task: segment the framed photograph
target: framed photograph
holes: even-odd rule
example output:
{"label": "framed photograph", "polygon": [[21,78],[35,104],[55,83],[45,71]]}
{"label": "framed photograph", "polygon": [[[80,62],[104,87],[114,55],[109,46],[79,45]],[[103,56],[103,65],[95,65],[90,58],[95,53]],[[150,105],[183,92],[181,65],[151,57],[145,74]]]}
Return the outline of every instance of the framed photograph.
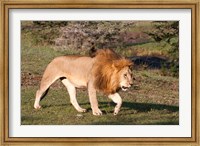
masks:
{"label": "framed photograph", "polygon": [[86,1],[31,1],[27,2],[2,0],[1,5],[1,58],[2,71],[1,76],[1,123],[2,132],[1,139],[3,145],[26,144],[45,144],[52,143],[69,145],[73,143],[82,145],[103,144],[107,145],[122,144],[133,144],[140,145],[153,144],[157,145],[172,144],[180,145],[186,143],[190,145],[199,145],[199,100],[198,85],[199,79],[198,75],[199,53],[199,1],[182,1],[169,2],[165,1],[161,2],[143,1],[139,2],[131,1],[124,2],[114,1],[100,1],[96,2]]}

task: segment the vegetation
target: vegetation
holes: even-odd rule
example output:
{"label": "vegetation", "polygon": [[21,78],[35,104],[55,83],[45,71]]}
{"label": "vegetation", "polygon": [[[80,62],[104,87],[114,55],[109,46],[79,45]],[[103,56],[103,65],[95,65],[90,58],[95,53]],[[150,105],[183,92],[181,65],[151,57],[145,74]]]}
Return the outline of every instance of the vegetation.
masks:
{"label": "vegetation", "polygon": [[149,35],[153,37],[153,39],[157,42],[161,42],[161,41],[165,43],[165,45],[170,45],[169,49],[168,50],[168,54],[169,62],[170,62],[169,66],[166,66],[166,64],[163,65],[163,69],[165,69],[169,67],[171,72],[172,76],[178,76],[179,74],[179,37],[179,22],[177,21],[168,22],[162,21],[157,22],[157,21],[153,23],[154,25],[153,32],[152,30],[148,32]]}
{"label": "vegetation", "polygon": [[[21,124],[26,125],[107,125],[175,125],[179,124],[179,92],[178,78],[169,73],[163,73],[163,67],[157,65],[152,68],[147,62],[156,63],[152,61],[153,56],[162,59],[166,65],[172,62],[170,57],[172,57],[169,50],[176,54],[176,52],[173,52],[172,43],[177,41],[176,36],[173,40],[171,36],[170,43],[166,40],[156,41],[153,37],[153,30],[151,35],[146,33],[148,29],[160,31],[155,26],[155,22],[120,22],[111,23],[113,22],[100,22],[99,24],[96,22],[84,22],[87,24],[76,22],[37,22],[23,21],[21,38],[22,42],[21,61],[22,59],[21,72]],[[87,55],[91,44],[98,48],[106,46],[113,49],[124,56],[133,59],[136,63],[133,72],[134,78],[135,78],[133,87],[126,92],[119,91],[123,99],[123,104],[119,115],[115,116],[113,114],[114,104],[104,95],[98,92],[99,105],[104,114],[97,117],[92,115],[88,97],[87,90],[82,89],[78,89],[77,94],[78,101],[82,107],[87,109],[87,113],[78,113],[70,103],[69,96],[65,87],[58,81],[52,85],[46,97],[41,101],[42,109],[36,111],[33,107],[36,91],[38,88],[43,73],[47,65],[54,57],[63,55],[76,54]],[[93,31],[92,28],[97,26],[103,36],[102,42],[94,37],[82,37],[78,34],[82,40],[83,45],[90,38],[95,39],[86,47],[80,47],[76,48],[78,43],[73,39],[68,41],[71,45],[69,48],[66,44],[57,44],[56,40],[61,38],[65,40],[71,39],[63,36],[68,36],[67,31],[61,31],[68,29],[65,27],[74,28],[76,23],[79,30],[90,35],[95,34],[96,32],[89,34]],[[102,31],[110,28],[116,31],[116,33],[112,33],[108,38],[104,37],[108,32]],[[116,44],[109,44],[109,37],[116,38]],[[170,22],[163,22],[162,27],[169,25]],[[118,27],[119,28],[124,27],[119,31],[114,29]],[[142,59],[147,57],[151,60],[142,60]],[[138,64],[137,63],[139,59],[141,60]],[[75,32],[73,36],[77,36]],[[120,37],[121,41],[118,40]]]}

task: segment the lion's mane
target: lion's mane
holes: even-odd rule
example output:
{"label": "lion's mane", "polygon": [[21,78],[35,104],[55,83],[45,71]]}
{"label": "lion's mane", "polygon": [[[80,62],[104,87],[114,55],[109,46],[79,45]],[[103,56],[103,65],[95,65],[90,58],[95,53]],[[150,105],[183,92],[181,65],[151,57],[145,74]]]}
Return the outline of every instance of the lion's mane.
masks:
{"label": "lion's mane", "polygon": [[94,87],[98,90],[103,92],[106,94],[112,94],[116,92],[119,88],[119,84],[120,70],[121,70],[126,67],[129,67],[133,65],[132,61],[129,60],[122,57],[110,49],[100,49],[95,52],[95,56],[93,53],[93,57],[96,57],[96,62],[95,62],[93,67],[94,83]]}

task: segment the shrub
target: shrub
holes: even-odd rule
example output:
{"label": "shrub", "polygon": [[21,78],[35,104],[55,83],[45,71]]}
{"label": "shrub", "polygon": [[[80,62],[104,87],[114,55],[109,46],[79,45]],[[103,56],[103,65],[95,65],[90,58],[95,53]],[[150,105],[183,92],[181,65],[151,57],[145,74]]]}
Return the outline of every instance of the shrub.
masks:
{"label": "shrub", "polygon": [[108,48],[121,47],[123,44],[123,37],[121,34],[131,25],[135,23],[131,21],[122,21],[124,22],[116,21],[75,21],[73,22],[69,22],[67,26],[63,27],[60,32],[61,36],[59,38],[55,39],[55,44],[57,48],[66,49],[70,48],[71,49],[86,49],[91,48],[94,44],[96,48]]}
{"label": "shrub", "polygon": [[[179,38],[178,40],[179,32],[179,22],[177,21],[156,21],[152,22],[154,27],[152,30],[147,32],[155,41],[160,42],[165,42],[166,45],[170,45],[170,47],[168,51],[169,65],[169,66],[164,65],[163,69],[164,68],[169,68],[170,74],[177,77],[179,76]],[[164,69],[165,71],[167,70],[165,69]]]}
{"label": "shrub", "polygon": [[33,30],[31,31],[34,42],[32,42],[36,45],[50,45],[54,44],[54,38],[55,40],[58,36],[59,38],[60,33],[59,31],[60,27],[67,25],[67,23],[63,23],[54,21],[33,21],[33,24],[31,29]]}

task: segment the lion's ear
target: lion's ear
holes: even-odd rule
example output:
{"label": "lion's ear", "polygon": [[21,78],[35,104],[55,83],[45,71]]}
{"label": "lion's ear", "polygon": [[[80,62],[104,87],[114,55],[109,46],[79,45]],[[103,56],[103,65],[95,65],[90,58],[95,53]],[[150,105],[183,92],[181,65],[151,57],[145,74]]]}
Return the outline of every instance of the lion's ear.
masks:
{"label": "lion's ear", "polygon": [[117,60],[114,60],[112,64],[112,67],[116,68],[114,69],[118,69],[122,68],[121,61]]}
{"label": "lion's ear", "polygon": [[133,65],[133,62],[129,60],[125,59],[122,59],[118,60],[114,60],[112,66],[119,70],[121,70],[123,68],[128,66],[130,69]]}

